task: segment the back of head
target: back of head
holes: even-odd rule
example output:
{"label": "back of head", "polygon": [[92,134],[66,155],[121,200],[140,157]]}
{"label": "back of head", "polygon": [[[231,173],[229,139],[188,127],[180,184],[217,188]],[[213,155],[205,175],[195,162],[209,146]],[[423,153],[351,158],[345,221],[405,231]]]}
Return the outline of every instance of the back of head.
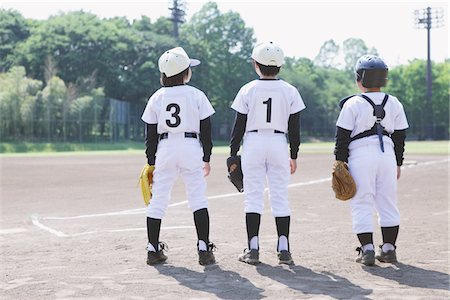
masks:
{"label": "back of head", "polygon": [[359,58],[355,66],[355,70],[356,80],[361,82],[362,86],[366,88],[374,88],[381,87],[385,86],[387,82],[388,68],[384,61],[380,57],[373,55],[364,55]]}

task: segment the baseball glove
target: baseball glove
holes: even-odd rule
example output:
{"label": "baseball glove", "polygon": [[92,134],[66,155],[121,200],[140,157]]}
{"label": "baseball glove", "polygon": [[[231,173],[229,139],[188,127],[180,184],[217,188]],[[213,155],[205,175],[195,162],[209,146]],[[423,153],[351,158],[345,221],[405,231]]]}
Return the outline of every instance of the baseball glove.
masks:
{"label": "baseball glove", "polygon": [[243,182],[243,174],[241,166],[241,158],[238,154],[238,156],[232,156],[227,159],[228,177],[228,178],[232,184],[236,187],[239,192],[243,192],[244,191]]}
{"label": "baseball glove", "polygon": [[356,186],[355,182],[348,169],[348,165],[342,161],[337,161],[333,164],[332,179],[332,188],[335,193],[335,198],[342,200],[348,200],[354,196],[356,192]]}
{"label": "baseball glove", "polygon": [[146,164],[143,168],[139,177],[139,182],[144,202],[147,207],[149,205],[152,195],[153,172],[156,166],[152,165]]}

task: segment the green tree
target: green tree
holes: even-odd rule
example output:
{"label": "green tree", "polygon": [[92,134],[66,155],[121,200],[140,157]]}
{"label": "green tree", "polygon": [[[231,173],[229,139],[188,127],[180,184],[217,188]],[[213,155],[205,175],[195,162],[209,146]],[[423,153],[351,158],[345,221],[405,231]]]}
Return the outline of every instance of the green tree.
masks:
{"label": "green tree", "polygon": [[2,138],[13,137],[18,140],[26,136],[29,138],[33,136],[34,113],[36,102],[39,96],[39,92],[42,86],[42,82],[32,79],[26,77],[25,68],[19,66],[10,68],[10,71],[0,76],[0,106],[1,134]]}
{"label": "green tree", "polygon": [[343,49],[345,65],[345,69],[348,73],[353,75],[355,65],[358,59],[363,55],[367,54],[378,55],[378,51],[373,47],[369,50],[369,49],[363,40],[359,38],[348,38],[343,43]]}
{"label": "green tree", "polygon": [[[425,130],[427,123],[425,111],[430,109],[427,104],[426,89],[426,61],[422,60],[412,60],[409,64],[396,67],[389,71],[389,79],[386,91],[394,95],[401,101],[404,106],[410,125],[408,132],[409,138],[423,139],[427,136]],[[449,61],[432,65],[433,79],[433,91],[432,104],[435,123],[435,129],[438,138],[448,138],[448,133],[449,123],[448,119],[449,107],[449,91],[448,86],[449,82]]]}
{"label": "green tree", "polygon": [[17,44],[25,40],[29,37],[29,25],[26,20],[19,12],[12,10],[8,10],[0,9],[0,72],[5,72],[12,66],[14,59],[13,55],[15,48]]}
{"label": "green tree", "polygon": [[329,68],[337,68],[338,66],[337,61],[336,61],[339,54],[339,50],[340,48],[338,44],[332,39],[330,39],[325,42],[321,47],[318,55],[314,58],[314,63],[319,66]]}
{"label": "green tree", "polygon": [[180,43],[192,57],[198,57],[203,63],[194,69],[192,84],[197,86],[205,92],[211,101],[216,111],[214,124],[215,136],[223,138],[228,138],[234,118],[234,114],[230,108],[232,102],[240,87],[247,82],[256,77],[252,67],[250,57],[255,41],[253,34],[253,29],[246,27],[244,22],[238,13],[233,12],[221,13],[216,3],[210,2],[203,6],[201,10],[192,17],[190,21],[182,26],[180,32]]}

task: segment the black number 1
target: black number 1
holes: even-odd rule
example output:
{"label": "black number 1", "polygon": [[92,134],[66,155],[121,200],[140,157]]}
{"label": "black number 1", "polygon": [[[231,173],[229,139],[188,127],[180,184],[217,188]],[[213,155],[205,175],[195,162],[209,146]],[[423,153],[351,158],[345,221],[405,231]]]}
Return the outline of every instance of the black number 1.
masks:
{"label": "black number 1", "polygon": [[172,124],[171,120],[166,120],[166,122],[167,126],[172,127],[176,127],[180,125],[181,121],[180,117],[179,116],[180,111],[180,107],[179,105],[175,103],[172,103],[167,106],[166,111],[171,112],[173,107],[175,110],[171,115],[175,120],[174,124],[173,122]]}
{"label": "black number 1", "polygon": [[266,118],[266,122],[269,123],[271,122],[271,118],[272,102],[272,98],[267,99],[269,100],[263,102],[263,104],[267,104],[267,111]]}

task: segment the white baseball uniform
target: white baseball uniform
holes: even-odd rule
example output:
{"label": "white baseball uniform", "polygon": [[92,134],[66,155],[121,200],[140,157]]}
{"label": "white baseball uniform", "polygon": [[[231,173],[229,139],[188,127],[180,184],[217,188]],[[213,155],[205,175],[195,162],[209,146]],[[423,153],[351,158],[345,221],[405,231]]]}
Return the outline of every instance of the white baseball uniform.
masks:
{"label": "white baseball uniform", "polygon": [[157,124],[157,132],[163,139],[159,140],[156,156],[152,193],[152,199],[147,208],[147,216],[156,219],[162,219],[168,206],[172,187],[179,174],[181,174],[186,187],[187,200],[190,208],[193,212],[203,208],[207,208],[206,187],[203,170],[203,151],[198,136],[200,129],[200,120],[206,119],[215,112],[206,95],[196,88],[188,85],[162,87],[151,96],[143,113],[142,120],[148,124]]}
{"label": "white baseball uniform", "polygon": [[273,217],[283,217],[291,215],[288,200],[288,186],[290,178],[290,171],[289,154],[287,148],[287,140],[285,134],[288,130],[288,121],[291,114],[297,113],[306,108],[297,89],[285,81],[277,79],[273,80],[264,80],[260,79],[249,82],[240,89],[231,106],[235,111],[247,115],[246,132],[244,137],[242,159],[242,167],[244,178],[245,204],[245,212],[262,214],[264,206],[264,191],[266,176],[269,188],[269,196]]}
{"label": "white baseball uniform", "polygon": [[[372,224],[373,208],[377,210],[379,226],[384,227],[398,226],[400,222],[400,217],[397,205],[397,168],[393,142],[390,137],[383,135],[385,152],[381,152],[379,140],[377,135],[372,135],[354,140],[349,145],[349,169],[356,183],[357,189],[356,195],[350,201],[354,233],[366,233],[375,231]],[[376,120],[373,107],[362,97],[356,95],[346,101],[341,111],[336,125],[351,132],[351,137],[372,128]],[[390,135],[396,130],[403,130],[408,128],[408,122],[402,105],[396,97],[390,95],[384,107],[385,115],[381,124]],[[378,106],[382,103],[385,93],[379,92],[364,93]]]}

